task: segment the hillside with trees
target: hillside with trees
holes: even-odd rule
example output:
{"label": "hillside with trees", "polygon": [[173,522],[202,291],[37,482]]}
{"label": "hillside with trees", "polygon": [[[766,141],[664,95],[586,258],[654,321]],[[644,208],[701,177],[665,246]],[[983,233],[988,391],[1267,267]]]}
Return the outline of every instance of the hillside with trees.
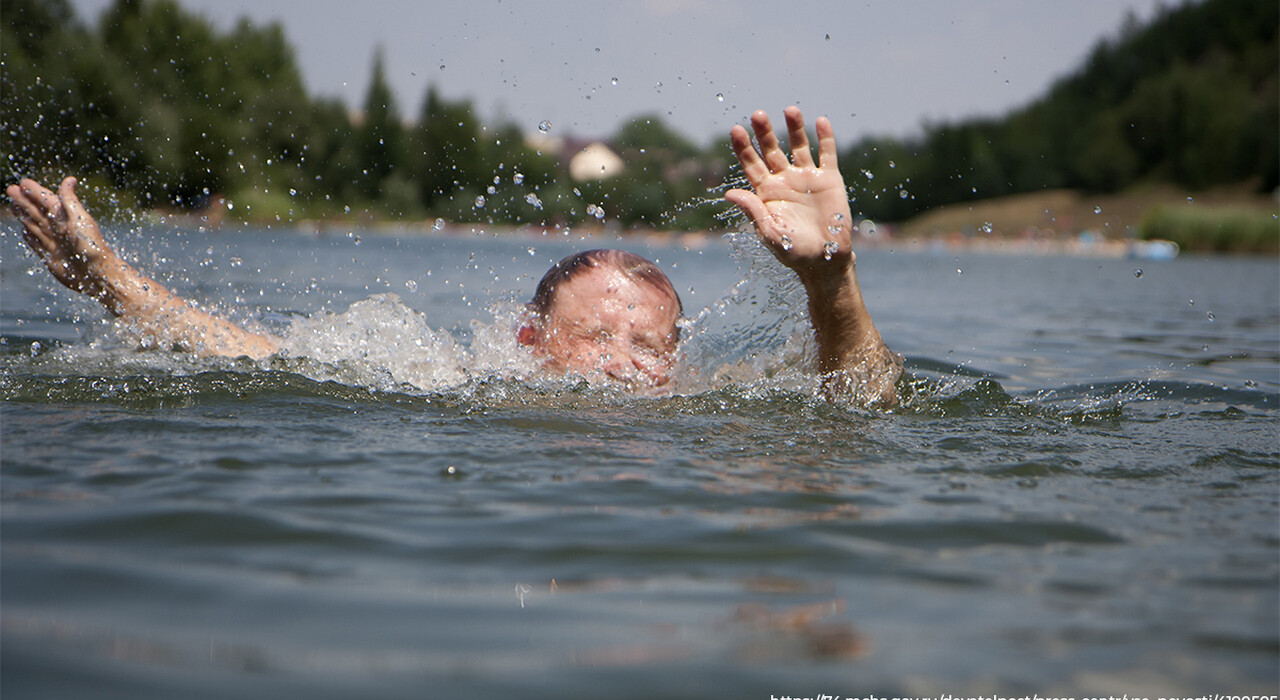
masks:
{"label": "hillside with trees", "polygon": [[[0,0],[0,151],[9,181],[31,174],[48,182],[65,173],[78,173],[100,200],[118,203],[120,210],[198,209],[224,195],[234,216],[262,220],[359,218],[571,225],[605,218],[628,228],[715,229],[717,207],[695,206],[731,172],[731,155],[723,141],[701,149],[652,115],[633,118],[605,140],[627,165],[621,175],[577,181],[569,176],[566,155],[509,123],[483,124],[468,100],[449,100],[432,87],[409,120],[386,83],[380,55],[372,57],[370,87],[357,113],[337,101],[309,96],[281,26],[241,21],[225,32],[170,0],[117,0],[93,27],[76,17],[66,0]],[[927,125],[909,138],[868,138],[843,148],[840,163],[860,214],[880,221],[903,221],[944,205],[1052,189],[1105,194],[1162,184],[1193,192],[1226,185],[1269,193],[1280,184],[1279,4],[1272,0],[1209,0],[1164,8],[1146,25],[1131,21],[1096,46],[1081,68],[1055,83],[1043,97],[1005,116]]]}
{"label": "hillside with trees", "polygon": [[909,196],[861,197],[862,212],[876,220],[901,221],[937,206],[1049,189],[1072,189],[1090,193],[1113,193],[1141,185],[1168,184],[1193,192],[1217,186],[1242,184],[1256,191],[1270,192],[1280,185],[1280,42],[1280,3],[1264,0],[1213,0],[1164,9],[1145,27],[1131,20],[1116,37],[1099,43],[1081,68],[1054,84],[1044,97],[1004,117],[926,126],[922,135],[910,140],[870,139],[844,149],[841,162],[851,183],[860,181],[856,173],[888,174]]}

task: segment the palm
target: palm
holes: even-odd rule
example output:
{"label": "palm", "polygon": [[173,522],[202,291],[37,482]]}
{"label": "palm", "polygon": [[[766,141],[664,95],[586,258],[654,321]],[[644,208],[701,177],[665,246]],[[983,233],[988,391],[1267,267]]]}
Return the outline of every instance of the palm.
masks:
{"label": "palm", "polygon": [[850,212],[843,180],[836,170],[791,167],[786,170],[769,176],[754,188],[768,216],[754,222],[758,233],[778,258],[789,267],[806,267],[837,258],[847,258],[851,253]]}

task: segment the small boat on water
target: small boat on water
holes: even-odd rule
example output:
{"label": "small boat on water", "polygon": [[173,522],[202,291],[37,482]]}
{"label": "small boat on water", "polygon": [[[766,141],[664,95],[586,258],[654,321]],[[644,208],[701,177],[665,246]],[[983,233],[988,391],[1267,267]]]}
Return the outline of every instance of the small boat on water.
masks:
{"label": "small boat on water", "polygon": [[1162,239],[1153,239],[1140,241],[1132,241],[1128,244],[1127,257],[1132,259],[1155,260],[1170,260],[1176,258],[1180,251],[1180,247],[1176,242]]}

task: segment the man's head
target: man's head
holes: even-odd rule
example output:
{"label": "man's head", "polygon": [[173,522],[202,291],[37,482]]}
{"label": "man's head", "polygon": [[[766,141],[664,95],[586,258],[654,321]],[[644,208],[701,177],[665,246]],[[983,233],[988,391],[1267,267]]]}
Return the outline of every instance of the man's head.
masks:
{"label": "man's head", "polygon": [[545,274],[528,306],[533,315],[532,323],[519,331],[519,340],[544,359],[546,367],[560,372],[601,373],[632,385],[662,386],[669,381],[679,334],[677,323],[682,310],[679,297],[668,278],[651,262],[635,254],[617,250],[590,250],[564,258]]}

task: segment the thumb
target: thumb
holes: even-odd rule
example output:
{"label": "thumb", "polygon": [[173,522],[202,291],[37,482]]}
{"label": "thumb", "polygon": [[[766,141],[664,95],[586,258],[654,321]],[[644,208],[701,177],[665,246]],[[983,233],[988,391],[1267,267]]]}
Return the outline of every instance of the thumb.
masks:
{"label": "thumb", "polygon": [[741,189],[731,189],[724,194],[725,199],[739,208],[754,225],[768,218],[768,211],[763,202],[754,192]]}
{"label": "thumb", "polygon": [[59,187],[59,198],[69,221],[74,221],[86,216],[87,214],[75,191],[78,181],[74,176],[68,176],[62,182]]}

